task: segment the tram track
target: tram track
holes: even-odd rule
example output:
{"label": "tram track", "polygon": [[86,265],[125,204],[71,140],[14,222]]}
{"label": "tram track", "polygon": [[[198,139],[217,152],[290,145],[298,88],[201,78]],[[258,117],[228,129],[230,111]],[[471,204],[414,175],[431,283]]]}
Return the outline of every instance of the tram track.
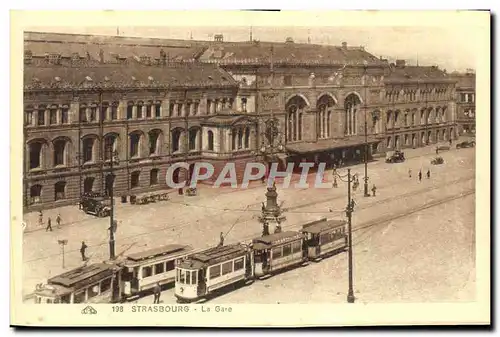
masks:
{"label": "tram track", "polygon": [[[420,189],[415,191],[411,191],[403,194],[389,197],[372,202],[365,205],[358,205],[357,209],[368,209],[372,207],[398,199],[420,195],[443,187],[448,185],[462,182],[463,183],[475,179],[475,175],[467,177],[461,177],[451,181],[447,181],[433,186]],[[181,224],[175,224],[158,229],[158,230],[140,233],[135,235],[121,238],[123,240],[139,237],[165,231],[172,230],[180,231],[192,225],[193,221],[185,222]],[[298,209],[345,198],[345,196],[338,196],[304,204],[289,207],[288,210]],[[60,256],[61,252],[24,261],[24,263],[28,263],[43,260]],[[105,241],[98,244],[89,246],[89,248],[94,248],[109,244]],[[344,210],[333,212],[320,212],[323,214],[342,214]],[[79,252],[78,248],[73,250],[69,250],[65,252],[66,254],[71,253]],[[243,223],[251,219],[243,219],[237,221],[235,224]],[[197,220],[200,222],[207,218],[211,218],[215,215],[210,215]],[[247,209],[246,212],[255,212],[255,211]],[[253,238],[261,233],[258,233],[251,237]],[[303,213],[308,213],[310,212],[304,211]],[[294,228],[291,226],[287,228]]]}

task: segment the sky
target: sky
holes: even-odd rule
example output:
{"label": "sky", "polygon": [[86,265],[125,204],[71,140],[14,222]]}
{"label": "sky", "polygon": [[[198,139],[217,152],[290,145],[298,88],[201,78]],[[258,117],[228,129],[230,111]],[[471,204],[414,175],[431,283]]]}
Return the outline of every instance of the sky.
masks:
{"label": "sky", "polygon": [[117,35],[117,30],[121,36],[150,37],[182,39],[207,40],[213,40],[213,34],[224,34],[224,41],[248,41],[251,29],[254,40],[283,42],[288,37],[292,37],[295,42],[307,43],[309,38],[312,43],[338,45],[345,41],[350,46],[364,46],[367,51],[378,57],[382,56],[392,61],[396,59],[405,59],[407,63],[415,65],[418,59],[419,65],[437,65],[449,72],[456,71],[464,71],[468,68],[476,69],[476,48],[474,44],[474,37],[469,27],[439,25],[435,27],[424,26],[376,27],[363,26],[345,27],[301,27],[297,26],[291,27],[238,26],[182,27],[111,26],[105,27],[88,26],[84,27],[73,26],[69,27],[38,27],[28,29],[34,31],[107,35]]}

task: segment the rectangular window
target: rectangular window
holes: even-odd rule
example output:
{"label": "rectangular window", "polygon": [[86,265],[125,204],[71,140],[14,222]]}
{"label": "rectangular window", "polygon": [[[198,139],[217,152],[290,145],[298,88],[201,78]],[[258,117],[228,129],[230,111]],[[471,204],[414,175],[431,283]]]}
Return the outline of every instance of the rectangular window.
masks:
{"label": "rectangular window", "polygon": [[79,118],[80,122],[87,122],[86,108],[84,107],[79,109]]}
{"label": "rectangular window", "polygon": [[155,116],[156,118],[160,118],[161,116],[161,104],[158,104],[158,102],[155,106]]}
{"label": "rectangular window", "polygon": [[187,103],[186,106],[186,116],[190,116],[191,114],[191,105],[192,107],[191,103]]}
{"label": "rectangular window", "polygon": [[52,125],[57,124],[57,109],[50,109],[49,114],[49,123]]}
{"label": "rectangular window", "polygon": [[74,295],[74,299],[73,303],[84,303],[86,299],[85,293],[85,289],[75,293]]}
{"label": "rectangular window", "polygon": [[302,249],[302,243],[301,241],[297,241],[292,243],[292,253],[296,253],[301,251]]}
{"label": "rectangular window", "polygon": [[147,105],[146,108],[146,118],[151,118],[151,115],[152,105]]}
{"label": "rectangular window", "polygon": [[101,281],[100,288],[100,292],[101,294],[106,291],[110,289],[111,287],[111,278],[104,279],[106,280]]}
{"label": "rectangular window", "polygon": [[292,84],[292,76],[290,75],[285,75],[284,78],[284,85],[287,86],[291,86]]}
{"label": "rectangular window", "polygon": [[199,102],[195,102],[194,105],[193,114],[196,115],[199,113]]}
{"label": "rectangular window", "polygon": [[175,261],[174,260],[166,262],[166,271],[169,271],[175,269]]}
{"label": "rectangular window", "polygon": [[128,105],[127,108],[127,119],[129,120],[133,118],[133,105]]}
{"label": "rectangular window", "polygon": [[235,260],[234,261],[234,271],[240,270],[244,268],[244,258],[242,257],[240,258],[239,258]]}
{"label": "rectangular window", "polygon": [[33,123],[33,112],[31,111],[27,111],[25,114],[26,119],[25,121],[25,125],[32,125]]}
{"label": "rectangular window", "polygon": [[221,266],[219,265],[214,266],[210,267],[210,271],[209,273],[210,279],[213,279],[219,277],[221,274]]}
{"label": "rectangular window", "polygon": [[142,270],[142,278],[146,278],[152,276],[152,266],[146,266],[148,267],[143,267]]}
{"label": "rectangular window", "polygon": [[183,284],[187,283],[186,282],[185,277],[186,275],[186,271],[184,270],[180,270],[180,280],[179,282]]}
{"label": "rectangular window", "polygon": [[233,270],[233,261],[229,261],[222,264],[222,275],[225,275],[231,273]]}
{"label": "rectangular window", "polygon": [[42,126],[45,125],[45,110],[38,110],[38,125]]}
{"label": "rectangular window", "polygon": [[212,102],[211,100],[207,100],[207,106],[206,104],[207,109],[206,110],[206,114],[210,114],[211,112],[211,108]]}
{"label": "rectangular window", "polygon": [[182,116],[183,114],[183,104],[177,104],[177,116]]}
{"label": "rectangular window", "polygon": [[64,124],[68,124],[69,120],[68,122],[68,117],[69,109],[64,107],[63,107],[61,111],[61,123]]}
{"label": "rectangular window", "polygon": [[92,122],[96,121],[97,115],[97,109],[96,107],[92,107],[90,110],[90,121]]}
{"label": "rectangular window", "polygon": [[175,105],[174,103],[170,103],[169,108],[169,116],[173,116],[174,114],[174,109]]}
{"label": "rectangular window", "polygon": [[111,120],[117,120],[118,118],[117,114],[118,112],[118,106],[114,104],[111,107]]}
{"label": "rectangular window", "polygon": [[196,285],[197,283],[197,271],[192,271],[191,274],[191,283],[192,285]]}
{"label": "rectangular window", "polygon": [[272,249],[272,258],[281,258],[282,256],[282,247],[280,246],[281,247],[276,247]]}
{"label": "rectangular window", "polygon": [[160,274],[162,274],[164,271],[165,264],[163,263],[159,263],[154,266],[155,268],[155,275]]}
{"label": "rectangular window", "polygon": [[284,257],[290,255],[291,255],[291,244],[287,244],[283,246],[283,255]]}
{"label": "rectangular window", "polygon": [[188,286],[189,285],[191,280],[191,273],[190,271],[186,271],[185,282]]}

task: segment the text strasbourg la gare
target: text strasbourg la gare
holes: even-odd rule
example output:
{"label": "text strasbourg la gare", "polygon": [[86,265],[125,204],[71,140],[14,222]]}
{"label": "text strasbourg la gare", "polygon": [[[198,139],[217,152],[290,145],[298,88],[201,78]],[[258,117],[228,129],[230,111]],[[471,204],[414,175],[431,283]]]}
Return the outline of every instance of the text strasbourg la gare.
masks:
{"label": "text strasbourg la gare", "polygon": [[[244,171],[243,178],[240,185],[238,185],[235,163],[226,163],[214,182],[213,187],[230,186],[233,188],[247,188],[250,182],[261,180],[265,177],[267,169],[265,164],[259,163],[247,163]],[[280,187],[283,188],[290,188],[291,179],[295,167],[295,163],[288,163],[285,171],[278,171],[278,164],[273,162],[267,176],[267,185],[272,186],[275,182],[276,178],[283,178],[283,182]],[[211,178],[215,172],[214,167],[211,163],[205,162],[196,162],[194,166],[188,187],[195,188],[198,182]],[[166,183],[171,188],[181,188],[186,187],[187,183],[186,181],[174,183],[173,176],[176,169],[183,168],[189,171],[190,165],[186,162],[178,162],[169,167],[166,174]],[[310,187],[307,181],[309,170],[317,164],[310,162],[302,162],[297,165],[301,169],[299,181],[293,185],[293,188],[301,189]],[[312,188],[332,188],[332,183],[323,181],[326,165],[323,161],[318,166],[314,183]]]}

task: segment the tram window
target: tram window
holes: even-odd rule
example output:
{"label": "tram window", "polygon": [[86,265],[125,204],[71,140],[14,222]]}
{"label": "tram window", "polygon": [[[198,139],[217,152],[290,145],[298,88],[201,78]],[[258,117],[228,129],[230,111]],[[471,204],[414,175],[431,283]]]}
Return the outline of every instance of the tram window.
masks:
{"label": "tram window", "polygon": [[102,293],[110,289],[111,285],[111,278],[104,279],[106,280],[101,281],[100,288],[100,292]]}
{"label": "tram window", "polygon": [[190,283],[191,273],[190,271],[186,271],[185,284],[189,285]]}
{"label": "tram window", "polygon": [[176,282],[179,282],[180,280],[180,269],[175,270],[177,271],[176,274]]}
{"label": "tram window", "polygon": [[51,299],[47,299],[46,303],[47,303],[51,304],[52,302],[52,300]]}
{"label": "tram window", "polygon": [[61,303],[64,303],[69,304],[70,302],[70,295],[68,294],[69,295],[65,295],[61,297]]}
{"label": "tram window", "polygon": [[292,253],[296,253],[300,251],[301,251],[301,241],[297,241],[292,243]]}
{"label": "tram window", "polygon": [[221,274],[221,266],[219,265],[214,266],[210,267],[210,273],[209,271],[210,279],[213,279],[220,276]]}
{"label": "tram window", "polygon": [[225,275],[231,273],[233,270],[233,262],[231,261],[227,262],[222,264],[222,275]]}
{"label": "tram window", "polygon": [[36,299],[36,303],[39,304],[41,304],[41,299],[42,301],[41,297],[37,297]]}
{"label": "tram window", "polygon": [[196,285],[197,283],[197,271],[192,271],[191,274],[191,283],[192,285]]}
{"label": "tram window", "polygon": [[254,262],[257,263],[261,263],[262,261],[262,252],[260,251],[255,251],[254,256]]}
{"label": "tram window", "polygon": [[142,277],[144,278],[152,276],[152,267],[150,266],[146,266],[148,267],[143,267],[142,270]]}
{"label": "tram window", "polygon": [[184,270],[180,270],[180,283],[185,284],[185,276],[186,272]]}
{"label": "tram window", "polygon": [[96,284],[91,286],[88,288],[88,297],[89,299],[94,297],[98,295],[99,293],[99,286],[100,285]]}
{"label": "tram window", "polygon": [[283,246],[283,256],[287,256],[291,254],[291,244],[287,244]]}
{"label": "tram window", "polygon": [[282,247],[280,246],[281,247],[276,247],[272,249],[272,257],[273,259],[280,258],[282,255]]}
{"label": "tram window", "polygon": [[234,261],[234,271],[240,270],[244,268],[244,258],[242,257],[240,258],[239,258],[235,260]]}
{"label": "tram window", "polygon": [[85,290],[81,290],[81,291],[75,293],[74,296],[74,303],[84,303],[85,301]]}
{"label": "tram window", "polygon": [[61,303],[60,302],[59,298],[55,298],[53,302],[53,303],[57,304]]}
{"label": "tram window", "polygon": [[164,271],[165,264],[162,262],[163,263],[159,263],[155,265],[155,275],[163,273]]}
{"label": "tram window", "polygon": [[171,261],[167,261],[166,264],[166,271],[169,271],[175,269],[175,261],[173,260]]}

